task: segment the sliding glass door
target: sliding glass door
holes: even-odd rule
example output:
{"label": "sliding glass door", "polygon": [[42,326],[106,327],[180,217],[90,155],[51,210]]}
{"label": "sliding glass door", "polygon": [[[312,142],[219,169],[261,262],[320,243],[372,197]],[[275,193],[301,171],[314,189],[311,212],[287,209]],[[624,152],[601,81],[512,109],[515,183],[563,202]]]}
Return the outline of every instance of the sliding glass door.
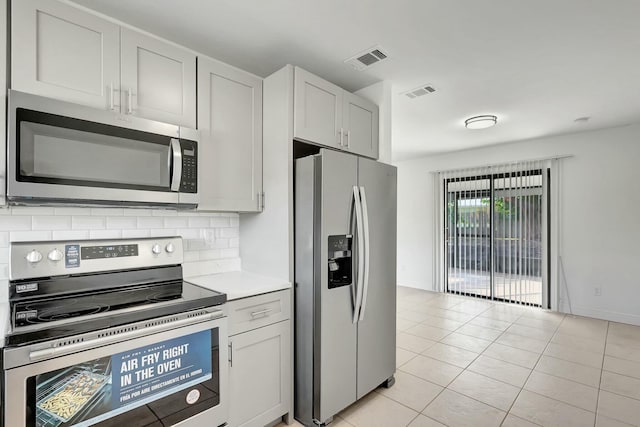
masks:
{"label": "sliding glass door", "polygon": [[445,216],[446,266],[446,288],[447,292],[536,306],[543,305],[543,259],[547,252],[543,247],[544,191],[543,169],[530,169],[491,174],[446,178],[444,182],[446,198]]}
{"label": "sliding glass door", "polygon": [[451,182],[450,189],[447,194],[448,199],[447,208],[447,228],[446,232],[448,239],[448,288],[460,293],[487,297],[491,297],[492,288],[491,283],[491,216],[488,189],[482,188],[487,186],[488,180],[479,180]]}

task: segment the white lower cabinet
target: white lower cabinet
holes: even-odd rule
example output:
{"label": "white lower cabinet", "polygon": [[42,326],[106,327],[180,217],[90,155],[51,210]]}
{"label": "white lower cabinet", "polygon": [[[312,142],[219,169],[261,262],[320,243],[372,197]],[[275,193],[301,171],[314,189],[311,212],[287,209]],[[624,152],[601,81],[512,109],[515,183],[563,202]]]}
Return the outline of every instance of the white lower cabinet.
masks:
{"label": "white lower cabinet", "polygon": [[287,370],[290,366],[290,319],[278,323],[230,337],[231,362],[230,373],[230,426],[238,426],[247,427],[252,426],[261,427],[279,418],[289,411],[288,402],[290,395]]}
{"label": "white lower cabinet", "polygon": [[[290,411],[292,395],[291,322],[289,318],[290,290],[286,290],[230,302],[230,330],[239,332],[229,337],[229,401],[230,405],[229,427],[262,427],[278,419]],[[238,315],[234,320],[234,313],[247,313],[250,318],[255,320],[255,324],[249,324]],[[277,307],[285,308],[277,314]],[[274,304],[274,300],[279,300],[282,304]],[[287,319],[281,320],[285,312]]]}

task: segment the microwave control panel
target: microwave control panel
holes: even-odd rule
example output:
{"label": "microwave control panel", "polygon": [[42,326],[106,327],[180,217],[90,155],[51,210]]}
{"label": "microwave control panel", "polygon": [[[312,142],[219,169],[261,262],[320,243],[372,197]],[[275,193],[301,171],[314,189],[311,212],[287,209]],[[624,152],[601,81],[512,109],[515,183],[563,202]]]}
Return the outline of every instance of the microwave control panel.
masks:
{"label": "microwave control panel", "polygon": [[181,140],[182,154],[182,176],[179,191],[185,193],[197,193],[197,174],[198,176],[197,165],[197,144],[195,141],[185,140]]}

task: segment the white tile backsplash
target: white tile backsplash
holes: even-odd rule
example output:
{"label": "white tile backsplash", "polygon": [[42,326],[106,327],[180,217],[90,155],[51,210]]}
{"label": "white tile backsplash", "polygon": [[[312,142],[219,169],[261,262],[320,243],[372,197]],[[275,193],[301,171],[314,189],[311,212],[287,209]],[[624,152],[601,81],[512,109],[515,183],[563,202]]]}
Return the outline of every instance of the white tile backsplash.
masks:
{"label": "white tile backsplash", "polygon": [[109,229],[121,229],[119,230],[128,229],[137,229],[137,217],[125,216],[111,216],[106,218],[107,221],[105,226]]}
{"label": "white tile backsplash", "polygon": [[52,240],[52,231],[11,231],[9,234],[9,238],[11,242],[37,241],[43,241]]}
{"label": "white tile backsplash", "polygon": [[106,230],[89,230],[90,235],[90,239],[118,239],[122,238],[122,230],[114,229],[110,229]]}
{"label": "white tile backsplash", "polygon": [[90,238],[89,230],[60,230],[58,231],[54,231],[52,236],[53,240],[85,240]]}
{"label": "white tile backsplash", "polygon": [[110,239],[115,238],[137,238],[182,235],[184,243],[184,275],[206,274],[240,270],[239,247],[239,218],[237,213],[208,213],[154,209],[98,208],[84,208],[12,207],[0,209],[0,301],[5,301],[7,296],[8,262],[8,244],[12,241]]}
{"label": "white tile backsplash", "polygon": [[165,218],[164,219],[164,227],[167,228],[188,228],[188,218],[186,217],[167,217]]}
{"label": "white tile backsplash", "polygon": [[218,228],[216,231],[216,237],[225,238],[235,238],[239,237],[239,227],[229,227],[231,226],[224,228]]}
{"label": "white tile backsplash", "polygon": [[229,218],[221,217],[214,217],[210,219],[210,227],[216,228],[221,227],[229,227],[230,225],[230,220]]}
{"label": "white tile backsplash", "polygon": [[[105,229],[106,225],[106,218],[98,216],[94,217],[90,216],[72,216],[72,229]],[[86,212],[89,214],[91,212]]]}
{"label": "white tile backsplash", "polygon": [[135,228],[142,229],[160,229],[164,227],[164,219],[159,217],[148,216],[150,217],[137,217],[137,227]]}
{"label": "white tile backsplash", "polygon": [[32,216],[32,230],[67,230],[71,229],[71,217],[67,216]]}
{"label": "white tile backsplash", "polygon": [[32,229],[32,216],[13,216],[9,215],[0,217],[0,229],[4,231],[30,230]]}

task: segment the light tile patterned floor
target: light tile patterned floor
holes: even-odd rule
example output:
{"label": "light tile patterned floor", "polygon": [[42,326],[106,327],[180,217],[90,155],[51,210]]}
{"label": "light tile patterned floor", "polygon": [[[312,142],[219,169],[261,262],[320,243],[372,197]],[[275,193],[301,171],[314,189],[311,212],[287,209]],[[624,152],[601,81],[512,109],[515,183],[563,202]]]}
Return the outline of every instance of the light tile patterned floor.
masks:
{"label": "light tile patterned floor", "polygon": [[640,425],[640,327],[582,317],[554,313],[537,309],[400,287],[398,291],[397,360],[396,384],[390,389],[378,389],[342,412],[335,419],[331,427],[344,427],[509,426],[594,426],[598,427]]}

